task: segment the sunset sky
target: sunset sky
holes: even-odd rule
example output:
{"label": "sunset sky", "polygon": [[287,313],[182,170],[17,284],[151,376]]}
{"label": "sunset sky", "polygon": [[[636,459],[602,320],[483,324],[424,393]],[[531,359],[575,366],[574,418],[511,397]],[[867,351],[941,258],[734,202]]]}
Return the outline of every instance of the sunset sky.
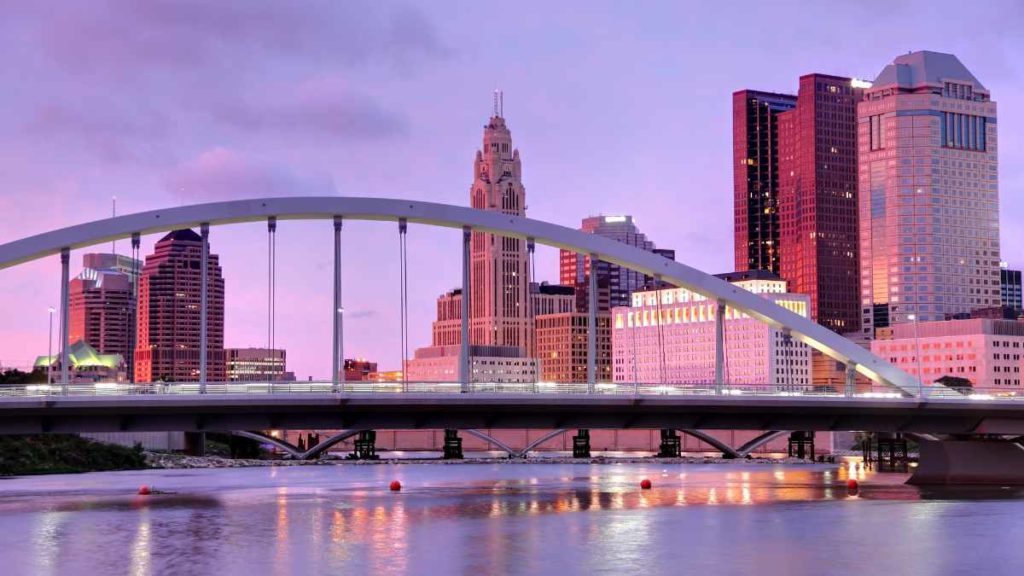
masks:
{"label": "sunset sky", "polygon": [[[52,229],[109,216],[114,195],[119,214],[212,200],[293,195],[379,196],[467,204],[473,162],[496,88],[504,90],[505,116],[521,154],[530,217],[576,227],[587,215],[629,213],[659,247],[675,248],[679,260],[711,273],[732,267],[731,93],[742,87],[794,93],[801,73],[820,72],[871,79],[898,54],[923,49],[954,53],[991,92],[998,109],[1002,255],[1012,266],[1024,266],[1024,41],[1024,2],[945,2],[544,2],[140,2],[118,1],[5,5],[0,31],[0,244]],[[331,223],[321,222],[279,224],[277,344],[288,349],[289,368],[300,377],[330,378]],[[345,230],[344,277],[347,356],[377,360],[383,370],[400,367],[397,225],[353,222]],[[221,257],[227,288],[226,345],[236,347],[266,344],[266,230],[264,224],[213,228],[210,248]],[[47,307],[59,304],[59,258],[0,271],[0,366],[26,366],[47,348]],[[459,283],[459,232],[410,226],[410,348],[428,344],[435,297]],[[538,276],[557,282],[556,253],[539,250]],[[72,254],[72,274],[80,270],[81,252]],[[146,237],[143,254],[157,238]]]}

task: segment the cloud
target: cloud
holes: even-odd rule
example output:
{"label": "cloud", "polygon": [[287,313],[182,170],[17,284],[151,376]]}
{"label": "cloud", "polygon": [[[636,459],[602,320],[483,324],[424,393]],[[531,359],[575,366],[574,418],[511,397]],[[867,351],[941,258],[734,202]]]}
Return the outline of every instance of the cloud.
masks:
{"label": "cloud", "polygon": [[344,315],[345,319],[352,320],[368,319],[369,318],[375,317],[379,314],[376,310],[368,309],[357,309],[350,311],[346,310]]}
{"label": "cloud", "polygon": [[302,136],[318,136],[364,138],[381,138],[404,134],[408,124],[406,118],[383,108],[375,101],[353,90],[340,75],[318,75],[298,83],[267,87],[256,99],[239,99],[223,101],[212,108],[211,112],[214,118],[237,129],[256,132],[265,131],[277,134],[294,134]]}
{"label": "cloud", "polygon": [[163,176],[163,183],[167,191],[182,201],[209,201],[248,198],[291,196],[323,196],[336,194],[333,181],[328,174],[317,174],[299,173],[289,168],[257,161],[235,151],[223,148],[215,148],[202,153],[194,159],[178,166]]}

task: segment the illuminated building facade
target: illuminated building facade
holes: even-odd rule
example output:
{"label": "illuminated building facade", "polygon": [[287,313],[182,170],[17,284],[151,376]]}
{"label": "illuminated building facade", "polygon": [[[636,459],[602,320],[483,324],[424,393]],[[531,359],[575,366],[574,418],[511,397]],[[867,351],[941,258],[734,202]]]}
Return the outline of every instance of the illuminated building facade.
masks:
{"label": "illuminated building facade", "polygon": [[346,382],[367,381],[371,380],[372,375],[379,374],[378,369],[378,363],[361,359],[344,359],[344,379]]}
{"label": "illuminated building facade", "polygon": [[134,289],[131,276],[114,268],[92,268],[90,264],[104,264],[93,256],[115,256],[107,255],[87,254],[84,260],[85,267],[79,275],[69,282],[69,338],[72,342],[81,340],[93,347],[101,354],[117,354],[129,359],[132,346],[132,316],[135,306],[133,295]]}
{"label": "illuminated building facade", "polygon": [[[202,240],[200,235],[189,229],[172,231],[156,243],[153,254],[146,257],[139,283],[138,308],[138,327],[135,374],[137,382],[171,381],[176,382],[198,381],[200,376],[200,336],[201,262]],[[210,253],[208,257],[207,360],[207,380],[213,382],[226,380],[224,342],[224,283],[217,255]]]}
{"label": "illuminated building facade", "polygon": [[792,95],[741,89],[733,94],[734,245],[736,270],[765,270],[778,274],[780,270],[779,253],[780,229],[778,200],[779,172],[778,115],[797,106],[797,98]]}
{"label": "illuminated building facade", "polygon": [[[568,312],[540,315],[536,317],[537,356],[540,363],[540,379],[545,382],[566,383],[587,383],[589,314],[580,312]],[[597,335],[596,382],[611,382],[611,334],[609,313],[597,313]]]}
{"label": "illuminated building facade", "polygon": [[[599,262],[597,266],[597,281],[599,289],[598,302],[598,311],[608,312],[612,307],[629,305],[631,293],[649,285],[653,279],[643,274],[608,262]],[[660,249],[640,231],[630,215],[616,215],[608,216],[601,215],[583,218],[580,229],[581,231],[601,236],[673,259],[675,254],[673,250]],[[589,305],[589,277],[591,265],[589,255],[580,254],[566,250],[561,250],[559,268],[560,284],[575,287],[576,293],[576,311],[587,312]]]}
{"label": "illuminated building facade", "polygon": [[[680,287],[634,293],[631,307],[615,307],[612,314],[612,372],[615,383],[664,384],[711,384],[715,382],[715,316],[718,308],[714,301]],[[783,390],[799,390],[811,387],[810,348],[778,330],[733,309],[725,307],[724,380],[729,385],[770,385]],[[786,293],[786,282],[773,274],[762,271],[746,271],[718,276],[741,288],[762,296],[800,315],[808,316],[810,303],[807,295]]]}
{"label": "illuminated building facade", "polygon": [[[532,324],[528,314],[527,300],[529,288],[527,249],[525,240],[484,233],[472,232],[471,244],[470,330],[472,344],[486,346],[516,347],[524,357],[531,350]],[[522,180],[522,168],[519,151],[512,146],[511,132],[506,125],[497,94],[495,110],[484,129],[482,150],[477,151],[474,166],[474,181],[470,190],[472,208],[516,216],[526,216],[526,195]]]}
{"label": "illuminated building facade", "polygon": [[[77,340],[68,346],[69,372],[69,380],[73,383],[117,383],[126,381],[126,368],[124,358],[121,354],[103,354],[82,340]],[[34,364],[35,368],[44,368],[50,365],[55,373],[61,370],[61,356],[57,354],[53,356],[39,356]]]}
{"label": "illuminated building facade", "polygon": [[882,70],[858,106],[861,309],[864,334],[874,335],[876,329],[911,320],[932,321],[953,314],[1000,305],[999,208],[997,170],[996,108],[988,90],[951,54],[922,51],[899,56]]}
{"label": "illuminated building facade", "polygon": [[912,375],[921,375],[926,386],[944,377],[965,378],[974,386],[1020,390],[1022,359],[1024,352],[1024,321],[979,318],[958,320],[902,323],[891,327],[888,339],[876,339],[871,342],[871,351]]}
{"label": "illuminated building facade", "polygon": [[[471,375],[469,380],[474,383],[533,383],[537,381],[538,373],[536,358],[523,357],[518,347],[510,346],[484,346],[472,345],[470,349]],[[415,357],[407,362],[407,381],[412,382],[424,382],[455,383],[459,382],[459,360],[460,346],[432,346],[420,348],[415,351]]]}
{"label": "illuminated building facade", "polygon": [[286,380],[286,351],[282,349],[254,348],[227,348],[225,352],[227,363],[227,380],[233,382],[269,382]]}
{"label": "illuminated building facade", "polygon": [[862,82],[842,77],[819,74],[810,74],[800,77],[796,108],[778,114],[778,203],[780,230],[778,247],[779,275],[788,282],[789,292],[809,295],[811,319],[840,334],[859,331],[861,318],[859,296],[858,252],[859,240],[857,192],[857,103],[862,97]]}

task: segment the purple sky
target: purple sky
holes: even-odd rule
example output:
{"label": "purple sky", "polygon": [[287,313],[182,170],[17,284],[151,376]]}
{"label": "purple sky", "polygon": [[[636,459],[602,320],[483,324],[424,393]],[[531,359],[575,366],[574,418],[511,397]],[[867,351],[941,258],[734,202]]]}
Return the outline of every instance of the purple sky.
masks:
{"label": "purple sky", "polygon": [[[683,3],[565,2],[459,3],[187,1],[115,1],[85,3],[32,2],[4,6],[0,30],[0,243],[108,215],[113,195],[120,214],[206,200],[289,195],[383,196],[467,204],[472,164],[496,87],[505,90],[505,115],[523,159],[529,216],[573,226],[590,213],[631,213],[657,245],[676,248],[678,259],[712,273],[732,266],[731,93],[741,87],[794,92],[799,74],[818,72],[872,78],[898,54],[921,49],[952,52],[990,89],[999,106],[1003,260],[1023,266],[1021,219],[1024,213],[1024,5],[1014,1],[855,2]],[[278,226],[278,344],[288,349],[290,367],[301,377],[329,378],[331,225],[327,221]],[[360,248],[345,255],[346,354],[379,360],[383,370],[400,366],[397,226],[354,222],[346,227],[345,242]],[[265,224],[214,228],[211,249],[220,255],[227,284],[227,346],[260,346],[266,341]],[[0,272],[0,365],[24,366],[47,349],[47,307],[59,301],[59,261],[56,257]],[[459,283],[459,234],[410,226],[410,347],[429,343],[435,296]],[[538,248],[538,276],[557,281],[556,253]],[[80,253],[74,253],[72,274],[80,268]],[[145,238],[144,253],[156,238]]]}

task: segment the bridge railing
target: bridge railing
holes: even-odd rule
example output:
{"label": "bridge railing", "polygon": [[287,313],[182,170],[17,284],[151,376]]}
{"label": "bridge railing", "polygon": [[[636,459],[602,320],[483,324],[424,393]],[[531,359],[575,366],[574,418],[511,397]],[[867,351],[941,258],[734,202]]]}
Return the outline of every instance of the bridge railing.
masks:
{"label": "bridge railing", "polygon": [[338,394],[349,395],[456,394],[525,395],[663,396],[787,397],[885,399],[910,399],[949,400],[1024,401],[1024,390],[1013,387],[976,387],[954,388],[938,385],[926,385],[917,397],[882,386],[858,386],[848,391],[842,384],[826,386],[785,386],[765,384],[731,383],[718,386],[712,383],[597,383],[591,386],[585,383],[564,383],[546,382],[524,383],[481,382],[469,384],[465,392],[458,382],[344,382],[336,387],[329,381],[304,381],[300,382],[217,382],[202,386],[197,382],[159,383],[72,383],[65,388],[58,384],[0,385],[0,397],[99,396],[206,395]]}

